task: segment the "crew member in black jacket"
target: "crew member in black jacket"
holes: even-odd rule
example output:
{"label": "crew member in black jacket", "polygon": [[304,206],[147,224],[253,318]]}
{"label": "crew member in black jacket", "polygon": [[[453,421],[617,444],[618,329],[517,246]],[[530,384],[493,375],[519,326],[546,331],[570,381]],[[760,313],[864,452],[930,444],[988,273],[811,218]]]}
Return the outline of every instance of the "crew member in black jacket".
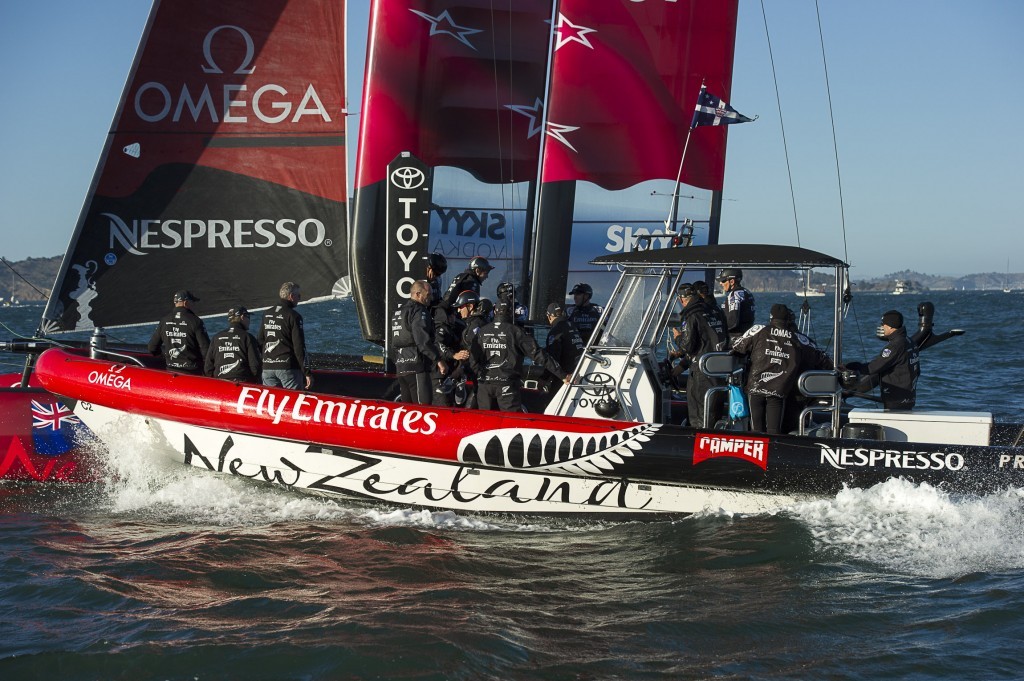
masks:
{"label": "crew member in black jacket", "polygon": [[445,293],[443,301],[444,307],[451,309],[455,307],[455,302],[461,292],[470,291],[480,295],[483,282],[494,268],[484,256],[475,256],[469,262],[467,269],[456,276]]}
{"label": "crew member in black jacket", "polygon": [[584,343],[588,342],[603,311],[602,307],[591,302],[593,289],[589,284],[581,282],[575,285],[569,294],[574,296],[574,304],[569,306],[566,310],[566,316],[576,327]]}
{"label": "crew member in black jacket", "polygon": [[518,412],[522,410],[521,396],[523,363],[524,356],[529,356],[536,365],[543,367],[565,382],[569,379],[566,373],[547,353],[540,349],[535,340],[512,322],[512,308],[500,302],[495,308],[494,321],[481,327],[470,347],[470,361],[478,378],[477,399],[480,409]]}
{"label": "crew member in black jacket", "polygon": [[284,282],[279,291],[280,301],[264,315],[258,339],[262,352],[262,384],[297,390],[312,387],[312,377],[307,358],[302,316],[296,311],[295,307],[301,299],[301,287],[293,282]]}
{"label": "crew member in black jacket", "polygon": [[435,406],[455,406],[453,373],[460,361],[468,359],[469,355],[468,351],[462,348],[462,335],[466,325],[453,311],[449,312],[444,308],[439,306],[434,308],[435,340],[437,347],[447,371],[443,375],[436,365],[431,372],[431,379],[433,390],[431,403]]}
{"label": "crew member in black jacket", "polygon": [[392,316],[390,352],[391,359],[395,364],[402,402],[431,405],[433,397],[433,388],[430,378],[431,371],[435,368],[443,376],[449,373],[436,343],[434,321],[430,308],[431,292],[429,282],[417,279],[411,286],[410,297]]}
{"label": "crew member in black jacket", "polygon": [[689,361],[689,375],[687,383],[687,405],[689,425],[695,429],[714,426],[714,414],[704,414],[704,397],[708,390],[716,384],[716,380],[709,377],[699,370],[699,360],[705,353],[724,350],[728,343],[728,333],[721,325],[720,319],[711,311],[692,285],[684,282],[678,289],[679,298],[683,305],[683,327],[679,342],[679,348]]}
{"label": "crew member in black jacket", "polygon": [[205,362],[205,374],[212,377],[251,383],[259,382],[261,370],[261,353],[255,337],[248,332],[250,324],[250,312],[243,306],[239,305],[230,309],[228,313],[229,328],[218,333],[212,338]]}
{"label": "crew member in black jacket", "polygon": [[570,375],[575,368],[584,349],[584,344],[577,328],[566,316],[562,304],[554,302],[547,307],[546,314],[550,329],[547,336],[545,351]]}
{"label": "crew member in black jacket", "polygon": [[794,322],[793,312],[785,305],[775,304],[771,309],[769,324],[738,339],[732,349],[733,354],[750,357],[750,366],[747,376],[746,389],[750,412],[752,430],[772,434],[781,433],[786,401],[795,389],[798,378],[803,371],[832,368],[832,360],[812,344],[810,340],[798,331]]}
{"label": "crew member in black jacket", "polygon": [[173,295],[174,311],[161,319],[148,344],[148,351],[154,355],[163,354],[167,369],[177,372],[198,375],[203,374],[205,356],[209,347],[209,338],[203,322],[192,310],[192,303],[200,300],[187,290],[180,290]]}
{"label": "crew member in black jacket", "polygon": [[753,326],[755,319],[755,302],[753,294],[741,285],[743,273],[741,269],[731,268],[722,270],[719,279],[725,293],[724,311],[727,322],[727,331],[733,339],[740,337]]}
{"label": "crew member in black jacket", "polygon": [[881,321],[882,334],[887,341],[886,345],[878,355],[868,363],[855,362],[847,363],[846,368],[864,374],[856,388],[863,391],[879,385],[884,408],[888,410],[912,410],[916,402],[916,387],[920,372],[918,349],[907,335],[902,314],[894,309],[883,314]]}

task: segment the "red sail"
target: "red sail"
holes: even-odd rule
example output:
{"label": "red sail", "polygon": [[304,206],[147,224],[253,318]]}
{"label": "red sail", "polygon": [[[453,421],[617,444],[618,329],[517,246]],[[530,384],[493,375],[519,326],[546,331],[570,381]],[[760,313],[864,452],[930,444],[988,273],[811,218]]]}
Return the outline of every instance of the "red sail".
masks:
{"label": "red sail", "polygon": [[540,135],[539,128],[546,71],[551,0],[515,0],[497,4],[488,0],[374,0],[371,12],[365,86],[362,107],[355,186],[361,188],[383,180],[387,165],[405,150],[432,166],[456,166],[467,170],[485,182],[507,182],[533,179],[536,175]]}
{"label": "red sail", "polygon": [[273,301],[281,281],[298,280],[308,298],[328,296],[347,268],[345,228],[344,49],[344,2],[333,0],[158,0],[154,6],[96,175],[43,320],[49,332],[154,321],[168,311],[175,288],[192,288],[202,299],[200,314],[220,312],[241,301],[253,308]]}
{"label": "red sail", "polygon": [[[555,52],[553,60],[542,177],[544,181],[587,180],[609,189],[620,189],[651,179],[675,179],[702,80],[714,92],[729,101],[738,0],[681,0],[677,2],[617,0],[560,0]],[[725,166],[726,128],[695,129],[691,139],[681,181],[704,189],[721,189]]]}

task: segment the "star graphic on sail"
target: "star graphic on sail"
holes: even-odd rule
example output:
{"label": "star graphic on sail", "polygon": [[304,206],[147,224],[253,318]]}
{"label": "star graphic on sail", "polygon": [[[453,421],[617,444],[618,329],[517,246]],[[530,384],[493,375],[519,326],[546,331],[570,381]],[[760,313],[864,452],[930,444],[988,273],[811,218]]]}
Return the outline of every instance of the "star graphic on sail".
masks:
{"label": "star graphic on sail", "polygon": [[[537,97],[533,105],[504,105],[509,109],[529,119],[528,140],[540,132],[541,128],[540,122],[543,117],[543,101]],[[561,142],[573,151],[577,152],[574,146],[565,138],[564,134],[577,130],[580,126],[570,126],[547,121],[546,126],[546,134]]]}
{"label": "star graphic on sail", "polygon": [[475,51],[477,48],[468,40],[468,36],[482,32],[482,29],[474,29],[460,26],[454,22],[447,9],[435,17],[423,12],[412,9],[410,11],[431,23],[430,36],[441,34],[450,35]]}
{"label": "star graphic on sail", "polygon": [[540,122],[543,116],[543,103],[540,98],[536,98],[533,105],[504,105],[509,109],[528,118],[529,122],[528,138],[532,138],[541,131],[541,127]]}
{"label": "star graphic on sail", "polygon": [[581,25],[575,25],[560,13],[555,30],[558,34],[558,38],[555,49],[556,51],[565,45],[571,42],[577,42],[590,49],[595,49],[585,34],[596,32],[596,29],[589,28]]}

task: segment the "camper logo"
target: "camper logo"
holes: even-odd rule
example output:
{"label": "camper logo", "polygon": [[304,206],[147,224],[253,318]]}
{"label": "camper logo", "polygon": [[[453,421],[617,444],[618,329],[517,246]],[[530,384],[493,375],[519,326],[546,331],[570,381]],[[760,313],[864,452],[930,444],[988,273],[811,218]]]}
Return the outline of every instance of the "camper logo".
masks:
{"label": "camper logo", "polygon": [[765,438],[742,436],[727,436],[698,433],[695,439],[693,458],[694,466],[710,458],[728,457],[739,458],[753,463],[766,471],[769,439]]}

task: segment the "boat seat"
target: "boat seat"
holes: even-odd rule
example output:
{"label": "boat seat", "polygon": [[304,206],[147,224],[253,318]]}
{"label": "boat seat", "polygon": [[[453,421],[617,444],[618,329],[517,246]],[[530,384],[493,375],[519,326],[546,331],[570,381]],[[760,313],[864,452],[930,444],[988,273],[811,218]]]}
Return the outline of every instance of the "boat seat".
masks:
{"label": "boat seat", "polygon": [[712,413],[711,408],[715,395],[721,393],[728,394],[729,390],[728,380],[743,369],[739,357],[729,352],[709,352],[701,356],[698,362],[699,369],[707,376],[714,378],[726,379],[727,383],[721,386],[714,386],[708,389],[704,397],[704,410],[705,418]]}
{"label": "boat seat", "polygon": [[801,411],[799,419],[799,435],[807,435],[807,418],[816,413],[827,413],[832,419],[840,408],[842,388],[839,372],[832,370],[814,370],[803,372],[798,379],[797,387],[805,397],[825,400],[824,404],[811,405]]}

